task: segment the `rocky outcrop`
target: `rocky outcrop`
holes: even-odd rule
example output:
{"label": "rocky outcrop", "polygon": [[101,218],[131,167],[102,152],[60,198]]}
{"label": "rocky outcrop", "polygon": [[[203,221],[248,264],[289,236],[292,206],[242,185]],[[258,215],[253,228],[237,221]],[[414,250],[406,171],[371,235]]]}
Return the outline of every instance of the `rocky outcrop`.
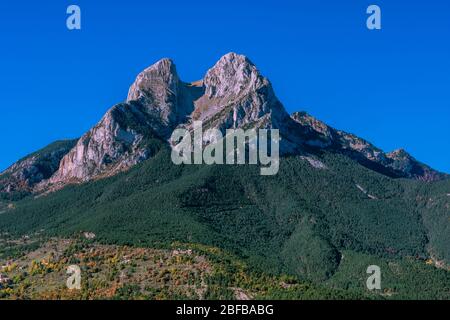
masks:
{"label": "rocky outcrop", "polygon": [[398,172],[401,172],[405,177],[423,181],[435,181],[450,178],[450,176],[446,174],[439,172],[424,164],[418,161],[403,149],[399,149],[385,155],[388,160],[387,166]]}
{"label": "rocky outcrop", "polygon": [[345,154],[369,168],[384,174],[394,177],[410,178],[425,181],[434,181],[444,179],[449,177],[448,175],[441,173],[418,161],[402,149],[397,150],[390,153],[386,153],[367,141],[352,134],[332,128],[323,122],[314,118],[305,112],[297,112],[292,115],[292,118],[303,127],[308,136],[305,143],[310,146],[329,149]]}
{"label": "rocky outcrop", "polygon": [[271,84],[269,80],[261,75],[259,71],[256,67],[247,57],[233,53],[229,53],[221,58],[206,74],[203,83],[205,94],[195,101],[195,110],[192,116],[193,120],[202,120],[206,126],[220,129],[233,128],[233,127],[240,128],[250,125],[254,125],[261,128],[281,128],[289,117],[282,105],[276,97]]}
{"label": "rocky outcrop", "polygon": [[75,144],[77,140],[69,140],[65,141],[58,141],[34,153],[19,161],[0,174],[0,193],[16,193],[31,192],[37,184],[49,178],[58,170],[60,162],[64,155],[68,153]]}
{"label": "rocky outcrop", "polygon": [[230,53],[221,58],[212,68],[207,71],[205,78],[201,82],[205,90],[204,95],[194,102],[195,109],[191,116],[192,120],[202,121],[204,129],[215,128],[225,133],[226,129],[236,128],[279,129],[281,138],[280,149],[280,154],[286,154],[300,152],[300,147],[302,140],[300,129],[290,117],[276,96],[269,80],[261,74],[257,68],[246,56]]}
{"label": "rocky outcrop", "polygon": [[79,139],[76,145],[62,160],[60,164],[59,169],[47,182],[51,184],[77,182],[84,182],[102,174],[112,175],[122,170],[148,158],[149,155],[142,143],[144,138],[143,133],[134,128],[124,121],[124,114],[132,114],[132,106],[127,104],[122,104],[114,107],[108,111],[100,122],[93,128]]}
{"label": "rocky outcrop", "polygon": [[38,187],[42,190],[51,187],[63,186],[69,183],[78,183],[113,175],[129,168],[151,157],[154,152],[154,141],[149,141],[150,138],[167,139],[174,128],[190,114],[194,108],[193,102],[198,94],[198,88],[182,82],[177,75],[176,68],[172,61],[168,59],[162,59],[139,74],[129,90],[127,101],[112,107],[95,127],[82,136],[74,148],[62,159],[59,169],[49,180],[44,182]]}
{"label": "rocky outcrop", "polygon": [[193,102],[199,94],[198,89],[194,86],[184,83],[180,80],[173,62],[169,59],[162,59],[139,74],[129,90],[127,102],[136,102],[143,106],[146,113],[160,120],[162,124],[172,128],[185,121],[187,116],[193,111],[194,107]]}

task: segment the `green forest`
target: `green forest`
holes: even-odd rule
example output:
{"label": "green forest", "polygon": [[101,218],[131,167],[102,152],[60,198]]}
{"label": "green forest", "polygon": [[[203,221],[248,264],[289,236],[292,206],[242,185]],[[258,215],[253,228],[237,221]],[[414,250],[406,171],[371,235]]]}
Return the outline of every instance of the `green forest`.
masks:
{"label": "green forest", "polygon": [[[450,180],[430,183],[404,179],[393,179],[369,170],[344,156],[328,152],[314,155],[325,165],[322,169],[315,168],[303,157],[297,156],[281,158],[279,174],[272,176],[261,176],[258,166],[244,165],[226,166],[186,165],[174,166],[170,160],[170,149],[157,144],[154,157],[119,175],[81,185],[71,185],[57,192],[36,198],[28,196],[18,201],[4,198],[1,205],[6,208],[0,216],[0,232],[18,236],[40,232],[47,236],[70,237],[81,232],[94,232],[99,243],[154,248],[170,248],[173,243],[186,243],[220,248],[223,254],[212,257],[224,263],[229,255],[246,264],[249,273],[288,278],[320,288],[310,294],[310,298],[336,298],[341,294],[348,298],[367,297],[403,299],[450,299],[450,272],[444,269],[450,260],[450,226],[449,222]],[[379,265],[383,273],[383,290],[377,294],[370,294],[365,287],[366,267],[372,264]],[[266,294],[265,298],[295,299],[309,296],[291,289]],[[211,278],[220,292],[220,283],[231,279]],[[208,298],[224,297],[212,291]],[[443,262],[444,268],[436,268],[436,262]]]}

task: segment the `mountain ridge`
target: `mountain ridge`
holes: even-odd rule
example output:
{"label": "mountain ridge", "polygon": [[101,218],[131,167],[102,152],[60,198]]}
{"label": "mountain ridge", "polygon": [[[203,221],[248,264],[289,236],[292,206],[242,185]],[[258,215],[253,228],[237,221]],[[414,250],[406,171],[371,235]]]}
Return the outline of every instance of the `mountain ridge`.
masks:
{"label": "mountain ridge", "polygon": [[[56,170],[52,166],[51,175],[24,187],[26,181],[20,181],[15,184],[17,188],[38,193],[61,188],[68,184],[86,182],[90,180],[110,176],[128,169],[152,156],[149,139],[167,140],[174,129],[178,127],[192,128],[192,121],[201,120],[205,128],[216,128],[223,132],[231,128],[271,128],[280,130],[282,155],[296,154],[307,155],[312,151],[325,149],[344,154],[373,170],[394,178],[410,178],[429,182],[449,178],[447,174],[439,172],[418,161],[404,151],[384,152],[367,141],[356,136],[333,128],[304,112],[296,112],[289,116],[282,104],[277,98],[270,82],[247,57],[232,52],[225,55],[211,68],[207,71],[204,78],[194,83],[183,82],[178,75],[174,62],[170,59],[164,58],[142,71],[130,87],[126,101],[113,106],[94,127],[82,136],[74,147],[63,155]],[[0,191],[9,192],[3,181],[3,188],[0,183]],[[6,170],[0,177],[5,177]]]}

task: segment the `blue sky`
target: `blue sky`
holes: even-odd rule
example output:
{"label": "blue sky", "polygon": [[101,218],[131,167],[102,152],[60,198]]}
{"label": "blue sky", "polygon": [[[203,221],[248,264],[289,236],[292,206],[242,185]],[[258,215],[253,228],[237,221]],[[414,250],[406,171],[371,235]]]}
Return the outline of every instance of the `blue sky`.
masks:
{"label": "blue sky", "polygon": [[[194,1],[145,1],[62,0],[58,1],[0,1],[0,112],[3,135],[0,141],[0,171],[19,158],[55,140],[78,137],[95,124],[109,107],[125,99],[129,86],[141,70],[163,57],[170,57],[175,61],[181,78],[186,81],[198,80],[224,54],[231,51],[246,54],[272,82],[278,96],[289,112],[304,110],[335,127],[359,135],[387,151],[402,147],[418,159],[442,171],[450,172],[450,2],[437,0],[419,1],[370,1],[358,0],[336,1],[285,1]],[[82,31],[69,31],[66,27],[66,8],[71,4],[78,4],[82,11]],[[382,11],[382,31],[369,31],[366,27],[366,8],[371,4],[378,4]]]}

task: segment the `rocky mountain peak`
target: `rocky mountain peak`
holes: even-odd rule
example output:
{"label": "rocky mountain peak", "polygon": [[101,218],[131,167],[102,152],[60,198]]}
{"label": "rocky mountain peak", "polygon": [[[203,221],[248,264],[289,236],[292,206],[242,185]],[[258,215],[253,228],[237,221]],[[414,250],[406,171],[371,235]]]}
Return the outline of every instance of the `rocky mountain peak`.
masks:
{"label": "rocky mountain peak", "polygon": [[129,90],[127,101],[136,101],[150,99],[157,97],[158,90],[162,87],[171,89],[175,93],[179,82],[179,78],[176,69],[176,67],[172,60],[164,58],[147,68],[139,74]]}
{"label": "rocky mountain peak", "polygon": [[220,98],[241,95],[251,90],[256,90],[261,87],[268,84],[268,80],[262,76],[256,67],[246,56],[233,53],[228,53],[221,58],[211,69],[209,69],[204,79],[204,85],[208,98]]}
{"label": "rocky mountain peak", "polygon": [[176,125],[180,118],[193,109],[192,103],[187,105],[183,101],[183,85],[177,73],[176,67],[172,60],[166,58],[159,61],[146,69],[139,74],[129,90],[127,102],[136,102],[146,107],[147,112],[153,116],[160,118],[161,121],[167,125],[172,126]]}
{"label": "rocky mountain peak", "polygon": [[185,119],[192,112],[196,91],[192,86],[182,82],[177,73],[175,65],[170,59],[162,59],[140,73],[130,88],[127,101],[116,105],[109,109],[99,123],[81,137],[75,147],[62,158],[59,168],[51,178],[37,186],[38,189],[57,188],[66,184],[88,181],[96,178],[110,176],[126,169],[149,158],[152,154],[152,148],[149,144],[149,138],[156,137],[163,139],[167,138],[175,127]]}
{"label": "rocky mountain peak", "polygon": [[205,128],[216,128],[222,131],[229,128],[253,127],[258,128],[281,128],[284,121],[290,121],[289,116],[275,95],[270,81],[262,75],[257,68],[246,56],[233,53],[228,53],[222,57],[212,68],[208,70],[203,80],[204,95],[195,101],[195,110],[190,117],[194,120],[202,120]]}

